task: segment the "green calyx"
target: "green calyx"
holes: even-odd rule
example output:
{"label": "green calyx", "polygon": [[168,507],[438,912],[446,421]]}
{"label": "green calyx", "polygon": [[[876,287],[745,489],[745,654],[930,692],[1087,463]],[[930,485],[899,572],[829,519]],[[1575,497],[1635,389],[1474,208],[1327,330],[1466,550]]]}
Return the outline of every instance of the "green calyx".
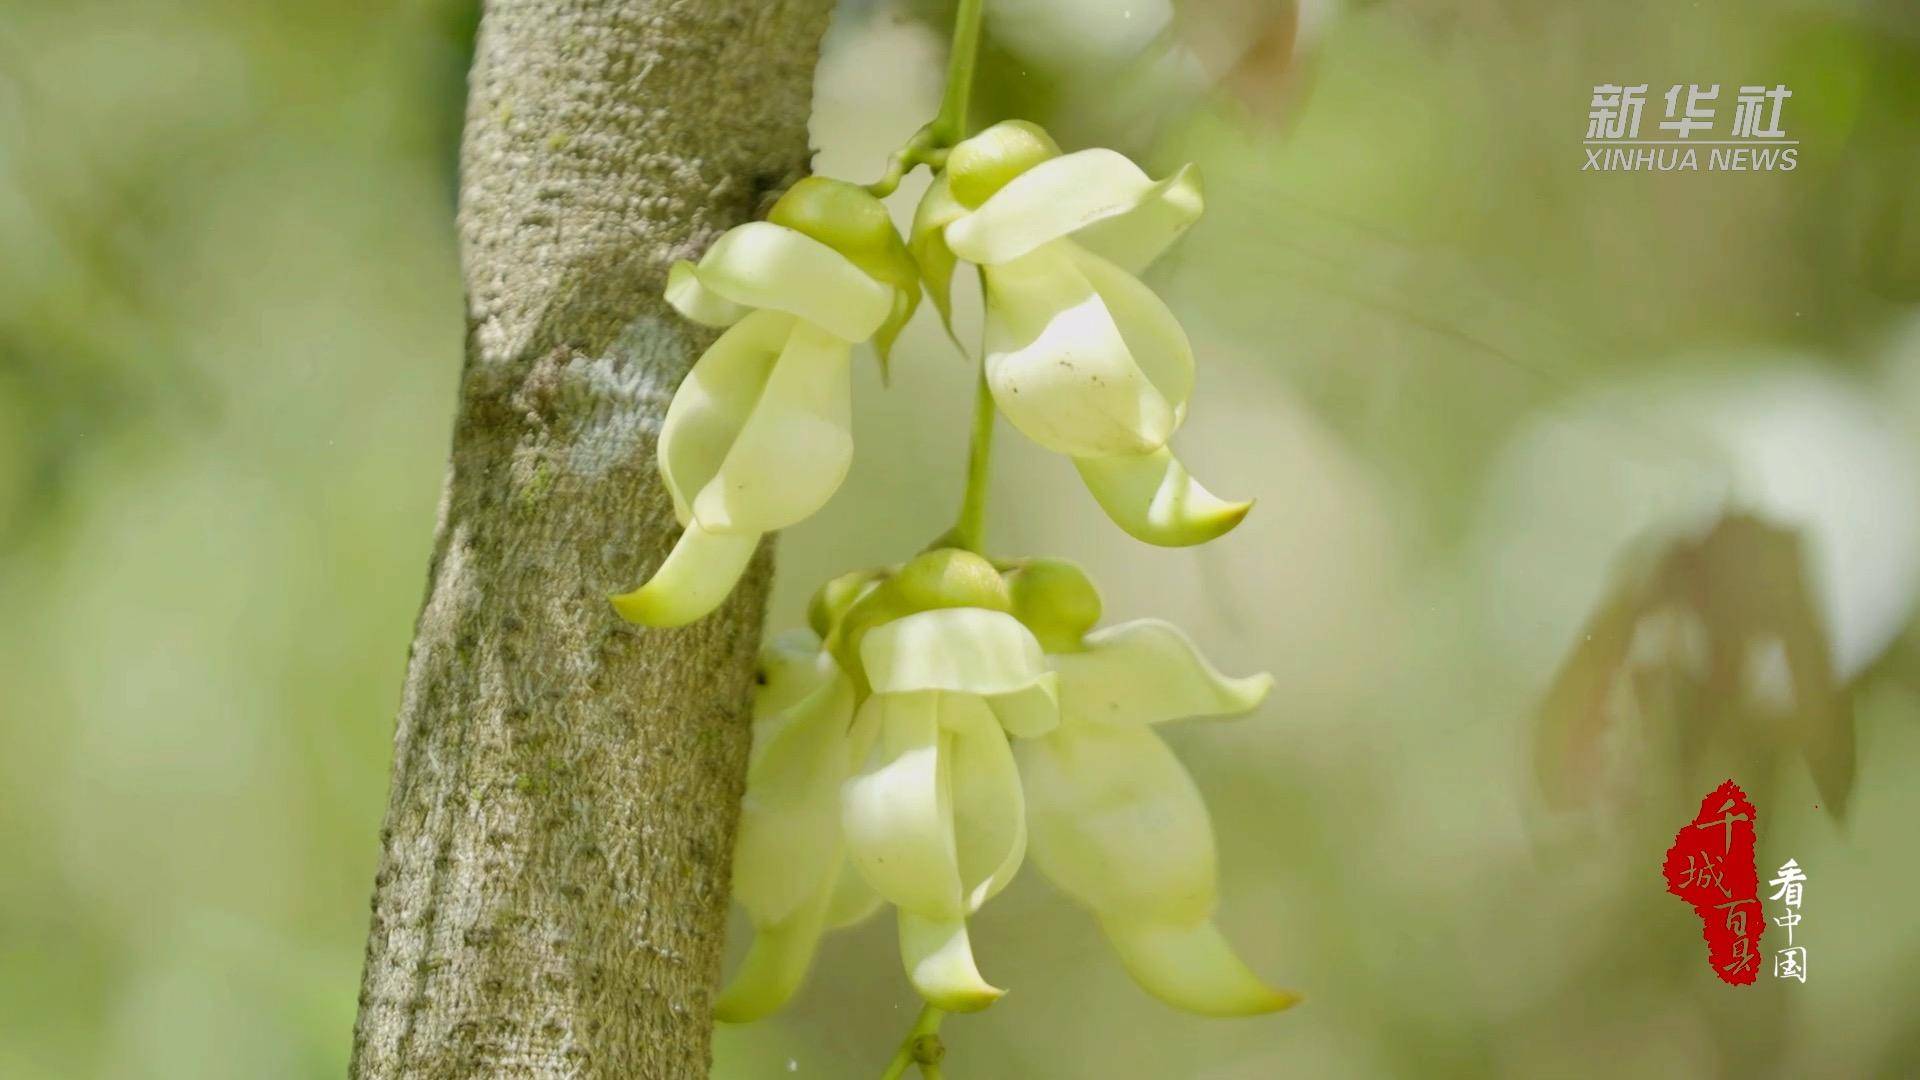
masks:
{"label": "green calyx", "polygon": [[808,176],[798,181],[778,199],[767,215],[768,221],[802,233],[850,256],[857,251],[870,252],[884,249],[890,239],[897,244],[899,239],[885,206],[859,185],[824,176]]}
{"label": "green calyx", "polygon": [[826,640],[851,607],[884,575],[884,571],[876,569],[864,569],[843,574],[828,581],[812,597],[807,610],[808,625],[821,640]]}
{"label": "green calyx", "polygon": [[1007,573],[1005,579],[1012,602],[1012,613],[1031,630],[1047,653],[1079,652],[1083,647],[1082,640],[1098,623],[1102,614],[1102,603],[1097,589],[1079,566],[1067,560],[1051,558],[1026,560]]}
{"label": "green calyx", "polygon": [[894,341],[916,308],[920,297],[919,269],[881,201],[860,185],[824,176],[808,176],[791,186],[768,212],[767,221],[801,233],[836,250],[872,278],[893,290],[892,311],[872,338],[885,371]]}
{"label": "green calyx", "polygon": [[953,197],[967,208],[976,208],[1016,177],[1042,162],[1060,155],[1060,148],[1042,128],[1028,121],[1008,120],[994,125],[954,146],[947,157],[945,170]]}
{"label": "green calyx", "polygon": [[[956,548],[940,548],[923,553],[882,578],[880,572],[864,572],[871,576],[856,585],[842,586],[854,574],[837,578],[820,591],[825,597],[840,585],[838,596],[851,598],[823,636],[840,669],[848,673],[863,698],[869,688],[860,658],[860,645],[867,632],[888,622],[923,611],[945,608],[974,607],[1003,612],[1013,610],[1008,586],[990,560]],[[831,616],[834,601],[816,598],[823,616]]]}

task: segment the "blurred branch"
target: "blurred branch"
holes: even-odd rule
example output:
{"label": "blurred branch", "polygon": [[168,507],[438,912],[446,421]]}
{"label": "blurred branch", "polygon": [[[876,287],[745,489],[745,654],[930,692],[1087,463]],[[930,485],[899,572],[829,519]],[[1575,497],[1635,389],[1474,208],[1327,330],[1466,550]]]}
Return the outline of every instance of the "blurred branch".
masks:
{"label": "blurred branch", "polygon": [[765,553],[728,605],[696,626],[676,631],[641,631],[618,620],[605,598],[663,560],[677,526],[653,467],[654,439],[671,392],[704,339],[661,300],[666,266],[747,217],[762,197],[805,171],[811,77],[830,2],[491,0],[483,11],[464,135],[460,223],[469,320],[466,364],[426,601],[416,631],[399,719],[351,1071],[354,1076],[704,1077],[728,892],[727,869],[749,741],[744,713],[768,576]]}

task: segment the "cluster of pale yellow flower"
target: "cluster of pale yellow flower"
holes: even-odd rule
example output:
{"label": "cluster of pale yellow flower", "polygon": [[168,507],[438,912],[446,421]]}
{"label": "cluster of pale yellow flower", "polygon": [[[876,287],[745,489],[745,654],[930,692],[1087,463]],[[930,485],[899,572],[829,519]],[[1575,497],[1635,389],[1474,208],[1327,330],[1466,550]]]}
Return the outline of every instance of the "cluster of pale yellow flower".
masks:
{"label": "cluster of pale yellow flower", "polygon": [[[1096,630],[1101,600],[1078,566],[1054,559],[996,561],[945,541],[901,566],[846,574],[820,589],[809,612],[810,629],[776,637],[764,650],[748,780],[734,862],[734,894],[755,926],[755,943],[716,1006],[722,1020],[749,1021],[782,1006],[802,981],[823,931],[865,918],[886,901],[896,907],[902,959],[915,990],[942,1011],[979,1010],[1002,994],[977,971],[966,921],[1010,881],[1028,854],[1060,889],[1091,910],[1131,976],[1164,1001],[1202,1014],[1240,1015],[1284,1009],[1298,998],[1263,984],[1230,949],[1213,923],[1218,873],[1209,816],[1192,780],[1151,726],[1165,720],[1246,713],[1266,696],[1270,678],[1221,676],[1171,624],[1147,619]],[[1064,155],[1039,127],[1011,120],[951,147],[903,242],[877,197],[851,183],[815,177],[794,186],[761,221],[730,230],[695,264],[674,266],[666,296],[690,320],[728,328],[698,361],[672,401],[659,438],[659,465],[685,533],[646,585],[613,601],[625,618],[653,626],[679,626],[711,612],[732,589],[764,533],[794,524],[820,508],[843,481],[851,458],[849,362],[852,344],[872,340],[883,357],[925,289],[948,321],[951,276],[960,261],[979,267],[985,297],[984,376],[1000,414],[1041,446],[1070,456],[1099,505],[1129,534],[1156,545],[1200,544],[1234,527],[1250,505],[1219,500],[1194,481],[1168,448],[1194,384],[1192,348],[1170,310],[1134,276],[1186,230],[1202,209],[1193,168],[1156,183],[1122,155],[1098,148]]]}

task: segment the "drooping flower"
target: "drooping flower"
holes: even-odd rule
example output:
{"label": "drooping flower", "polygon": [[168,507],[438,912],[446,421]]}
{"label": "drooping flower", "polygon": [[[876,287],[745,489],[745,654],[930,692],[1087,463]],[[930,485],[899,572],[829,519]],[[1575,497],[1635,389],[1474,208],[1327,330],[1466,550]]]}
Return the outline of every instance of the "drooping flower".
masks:
{"label": "drooping flower", "polygon": [[1146,542],[1177,547],[1204,542],[1233,528],[1252,504],[1219,499],[1194,480],[1167,445],[1184,418],[1195,377],[1188,338],[1167,306],[1135,276],[1184,232],[1203,209],[1198,174],[1191,164],[1158,183],[1114,150],[1090,149],[1062,155],[1046,132],[1028,123],[1008,120],[957,145],[917,210],[909,244],[942,318],[951,319],[950,278],[958,260],[981,269],[986,310],[985,371],[997,405],[1014,425],[1042,446],[1070,456],[1099,504],[1125,531]]}
{"label": "drooping flower", "polygon": [[1269,675],[1227,678],[1206,661],[1183,633],[1168,623],[1148,618],[1085,634],[1099,616],[1099,599],[1076,566],[1048,559],[1014,572],[1012,586],[1016,612],[1039,631],[1058,680],[1060,722],[1056,729],[1017,744],[1015,753],[1023,786],[1032,860],[1057,887],[1091,910],[1130,975],[1147,991],[1181,1009],[1218,1017],[1284,1010],[1299,1000],[1296,994],[1270,988],[1235,954],[1212,920],[1217,900],[1216,852],[1209,814],[1194,781],[1151,726],[1174,718],[1240,715],[1258,706],[1272,687]]}
{"label": "drooping flower", "polygon": [[737,226],[718,239],[696,265],[676,262],[669,274],[666,299],[689,320],[727,329],[697,361],[671,402],[660,432],[657,461],[683,532],[667,559],[641,588],[612,599],[623,618],[652,626],[678,626],[708,614],[727,597],[765,533],[795,524],[818,510],[839,487],[852,459],[849,362],[852,345],[872,338],[883,356],[917,303],[920,288],[911,259],[878,199],[845,182],[813,177],[796,184],[775,204],[766,221]]}
{"label": "drooping flower", "polygon": [[983,979],[974,960],[966,920],[1010,881],[1025,857],[1026,813],[1008,734],[1034,736],[1057,724],[1053,679],[1034,635],[1007,611],[1004,588],[985,560],[949,552],[948,563],[980,563],[996,587],[983,600],[994,606],[947,606],[913,612],[863,630],[857,648],[871,692],[859,709],[854,727],[870,726],[871,750],[842,790],[842,823],[849,859],[869,886],[896,906],[901,955],[911,982],[925,1000],[948,1011],[971,1011],[989,1006],[1003,992]]}
{"label": "drooping flower", "polygon": [[834,580],[820,591],[809,614],[814,631],[783,635],[763,650],[752,754],[734,858],[734,893],[755,927],[754,945],[715,1007],[718,1017],[734,1023],[754,1019],[781,1007],[801,981],[823,931],[859,920],[886,900],[897,905],[902,957],[915,987],[929,1001],[955,1011],[986,1007],[1001,993],[982,979],[973,960],[964,920],[1008,883],[1025,856],[1025,811],[1006,731],[1041,733],[1058,721],[1051,675],[1035,637],[1005,610],[1011,601],[996,569],[977,555],[944,549],[923,554],[890,574],[856,573]]}
{"label": "drooping flower", "polygon": [[872,727],[854,728],[854,687],[812,632],[797,631],[775,638],[762,651],[747,782],[733,857],[733,896],[746,911],[756,934],[742,965],[714,1004],[717,1019],[738,1023],[757,1019],[781,1008],[802,981],[823,931],[860,921],[878,907],[881,899],[847,867],[840,831],[840,787],[854,763],[864,758]]}
{"label": "drooping flower", "polygon": [[1012,879],[1028,854],[1062,890],[1091,909],[1133,978],[1169,1004],[1208,1015],[1242,1015],[1286,1008],[1298,998],[1267,987],[1235,955],[1211,921],[1218,888],[1209,816],[1191,779],[1149,725],[1169,718],[1241,714],[1265,698],[1269,677],[1227,678],[1210,666],[1176,628],[1150,619],[1088,633],[1100,616],[1099,597],[1078,567],[1058,560],[1030,560],[1004,576],[979,556],[944,548],[923,554],[891,574],[850,574],[823,587],[809,616],[814,629],[777,638],[764,652],[748,781],[734,861],[734,891],[756,929],[747,958],[716,1006],[720,1019],[737,1022],[764,1016],[786,1002],[803,977],[823,931],[866,917],[884,900],[896,906],[901,955],[911,982],[927,1001],[950,1012],[984,1009],[1001,995],[975,964],[967,920]]}

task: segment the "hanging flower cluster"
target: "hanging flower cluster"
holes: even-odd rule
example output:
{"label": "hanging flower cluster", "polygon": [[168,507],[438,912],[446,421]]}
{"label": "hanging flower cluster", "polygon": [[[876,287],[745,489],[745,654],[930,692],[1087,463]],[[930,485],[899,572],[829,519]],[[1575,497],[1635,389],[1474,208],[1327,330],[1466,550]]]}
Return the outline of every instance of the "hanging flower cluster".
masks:
{"label": "hanging flower cluster", "polygon": [[[1209,814],[1191,778],[1153,728],[1165,720],[1243,715],[1265,699],[1270,678],[1222,676],[1173,625],[1147,619],[1101,628],[1099,593],[1078,566],[1059,559],[992,559],[978,552],[978,521],[963,524],[904,565],[850,573],[823,586],[809,609],[810,629],[775,637],[763,651],[748,778],[734,860],[734,895],[754,925],[754,944],[716,1005],[721,1020],[750,1021],[781,1007],[799,987],[822,935],[892,905],[907,977],[933,1010],[977,1011],[1002,995],[976,966],[967,923],[1031,859],[1058,889],[1089,910],[1133,979],[1170,1005],[1222,1017],[1282,1010],[1298,997],[1266,986],[1235,954],[1216,927],[1217,861]],[[1128,534],[1161,546],[1199,544],[1231,530],[1251,505],[1216,498],[1190,476],[1168,445],[1184,419],[1195,376],[1192,349],[1176,318],[1135,275],[1176,240],[1203,209],[1198,177],[1191,166],[1157,183],[1119,153],[1097,149],[1064,154],[1038,126],[1010,120],[947,148],[904,243],[875,193],[841,181],[812,177],[787,192],[764,220],[728,231],[699,262],[673,267],[666,296],[688,319],[727,329],[698,361],[672,401],[660,434],[658,462],[684,532],[667,560],[642,587],[613,601],[627,619],[653,626],[683,625],[714,610],[734,587],[763,534],[796,523],[822,506],[843,480],[852,454],[848,369],[852,345],[872,340],[883,357],[925,288],[951,332],[951,278],[961,261],[978,267],[986,306],[981,380],[993,408],[1041,446],[1069,456],[1098,504]]]}

